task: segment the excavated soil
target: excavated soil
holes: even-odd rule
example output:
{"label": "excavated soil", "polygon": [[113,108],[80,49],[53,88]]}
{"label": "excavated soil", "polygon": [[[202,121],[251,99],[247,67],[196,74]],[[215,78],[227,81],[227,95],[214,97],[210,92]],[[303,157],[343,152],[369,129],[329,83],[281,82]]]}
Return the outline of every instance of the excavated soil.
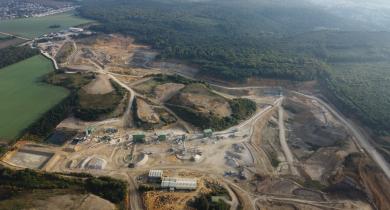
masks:
{"label": "excavated soil", "polygon": [[106,75],[98,74],[95,79],[85,86],[82,88],[89,94],[106,94],[111,92],[115,90],[114,89],[111,84],[109,79],[108,79]]}
{"label": "excavated soil", "polygon": [[203,113],[204,115],[211,114],[220,117],[226,117],[231,115],[231,109],[228,101],[224,98],[211,92],[202,84],[191,84],[186,87],[178,94],[172,97],[174,103],[175,101],[177,106],[178,105],[193,108],[197,112]]}
{"label": "excavated soil", "polygon": [[157,113],[155,113],[151,106],[144,101],[143,99],[137,98],[136,101],[137,112],[136,112],[139,119],[145,123],[156,124],[160,122],[160,119]]}
{"label": "excavated soil", "polygon": [[184,84],[174,83],[164,83],[166,84],[159,85],[154,88],[154,91],[153,91],[156,97],[159,101],[164,101],[168,100],[174,95],[178,93],[181,89],[185,87],[185,85]]}

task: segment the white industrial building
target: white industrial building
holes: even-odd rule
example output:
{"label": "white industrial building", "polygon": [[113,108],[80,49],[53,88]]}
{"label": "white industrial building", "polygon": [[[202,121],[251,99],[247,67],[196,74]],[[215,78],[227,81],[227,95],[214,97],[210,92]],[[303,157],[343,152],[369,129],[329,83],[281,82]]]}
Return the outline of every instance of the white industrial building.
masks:
{"label": "white industrial building", "polygon": [[163,174],[163,171],[161,170],[150,170],[148,176],[148,178],[156,179],[157,178],[161,178]]}
{"label": "white industrial building", "polygon": [[195,179],[182,178],[170,177],[164,177],[163,179],[162,177],[161,187],[164,188],[168,188],[172,190],[178,189],[176,190],[195,190],[197,187],[197,180]]}
{"label": "white industrial building", "polygon": [[84,31],[85,30],[81,28],[71,27],[69,29],[70,32],[79,33]]}

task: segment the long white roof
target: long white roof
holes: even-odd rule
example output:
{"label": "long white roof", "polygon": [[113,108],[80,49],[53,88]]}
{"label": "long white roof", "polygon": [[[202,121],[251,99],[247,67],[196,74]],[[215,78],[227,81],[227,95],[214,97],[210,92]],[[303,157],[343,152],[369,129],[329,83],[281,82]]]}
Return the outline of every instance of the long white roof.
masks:
{"label": "long white roof", "polygon": [[163,173],[163,171],[161,170],[150,170],[148,176],[150,177],[154,177],[154,178],[158,177],[162,177]]}
{"label": "long white roof", "polygon": [[196,189],[197,187],[197,180],[195,179],[183,178],[169,177],[165,177],[162,179],[161,186],[162,188],[166,188],[185,189]]}

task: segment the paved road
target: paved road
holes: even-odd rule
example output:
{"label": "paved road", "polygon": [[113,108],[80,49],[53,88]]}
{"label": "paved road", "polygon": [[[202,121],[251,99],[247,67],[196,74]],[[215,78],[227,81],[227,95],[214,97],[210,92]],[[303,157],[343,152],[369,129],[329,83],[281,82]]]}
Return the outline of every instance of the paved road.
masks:
{"label": "paved road", "polygon": [[281,147],[285,156],[287,162],[289,166],[290,170],[293,175],[299,175],[299,174],[293,163],[294,163],[293,155],[287,143],[285,131],[284,120],[284,111],[281,105],[279,105],[278,108],[278,113],[279,119],[278,117],[279,132],[279,136]]}
{"label": "paved road", "polygon": [[318,102],[331,112],[331,113],[351,131],[356,138],[357,142],[356,143],[364,149],[379,166],[383,171],[390,180],[390,171],[388,163],[383,158],[371,144],[369,140],[364,135],[354,124],[350,122],[343,116],[337,111],[327,104],[327,103],[320,99],[316,97],[297,92],[293,91],[295,93],[302,96],[309,98]]}
{"label": "paved road", "polygon": [[40,51],[42,55],[43,55],[52,61],[55,69],[56,70],[60,69],[59,68],[57,63],[55,59],[47,53],[41,50],[42,51]]}

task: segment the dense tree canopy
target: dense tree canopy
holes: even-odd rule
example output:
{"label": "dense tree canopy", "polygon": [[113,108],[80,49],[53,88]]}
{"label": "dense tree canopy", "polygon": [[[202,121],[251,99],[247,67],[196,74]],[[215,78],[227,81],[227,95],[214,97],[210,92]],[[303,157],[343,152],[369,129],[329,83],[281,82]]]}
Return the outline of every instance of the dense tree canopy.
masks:
{"label": "dense tree canopy", "polygon": [[13,64],[33,56],[38,54],[39,52],[39,50],[35,49],[31,49],[31,48],[27,46],[24,46],[20,47],[9,47],[1,49],[0,50],[0,68]]}

